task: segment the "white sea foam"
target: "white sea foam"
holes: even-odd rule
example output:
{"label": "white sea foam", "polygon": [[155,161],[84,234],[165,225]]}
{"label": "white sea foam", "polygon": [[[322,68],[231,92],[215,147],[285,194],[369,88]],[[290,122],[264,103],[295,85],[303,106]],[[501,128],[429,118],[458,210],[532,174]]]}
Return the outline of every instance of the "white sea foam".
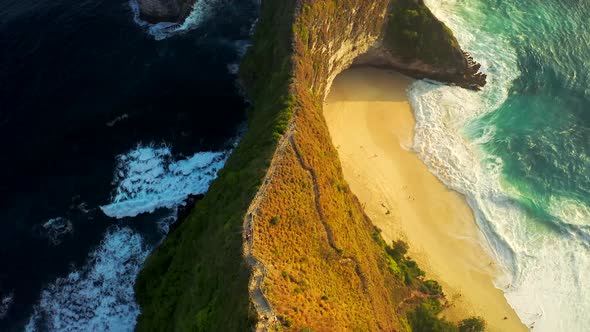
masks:
{"label": "white sea foam", "polygon": [[239,63],[246,53],[251,44],[250,40],[238,40],[233,43],[234,45],[234,49],[235,49],[238,56],[237,62],[231,63],[227,65],[228,71],[231,72],[229,73],[234,75],[238,74],[239,70]]}
{"label": "white sea foam", "polygon": [[182,23],[166,22],[161,22],[154,24],[141,20],[140,15],[139,6],[136,0],[130,0],[129,4],[132,10],[134,21],[140,26],[146,28],[147,32],[157,40],[162,40],[171,36],[198,28],[204,20],[210,16],[219,0],[202,0],[196,1],[190,14]]}
{"label": "white sea foam", "polygon": [[36,331],[41,330],[71,332],[76,331],[133,331],[136,319],[140,311],[134,300],[133,284],[143,262],[146,258],[149,251],[143,243],[141,236],[129,228],[117,228],[109,230],[100,245],[89,256],[86,264],[79,270],[73,271],[65,277],[57,279],[43,291],[39,303],[34,307],[34,312],[25,329],[27,331]]}
{"label": "white sea foam", "polygon": [[[476,119],[494,110],[505,101],[512,83],[519,75],[516,53],[512,46],[500,35],[492,36],[478,29],[479,25],[489,13],[479,13],[477,7],[460,2],[427,0],[428,5],[438,17],[450,26],[463,46],[482,64],[482,70],[488,74],[488,84],[480,94],[455,87],[434,85],[423,81],[414,83],[409,92],[409,96],[416,118],[414,149],[435,175],[451,188],[464,194],[475,213],[477,222],[486,240],[485,244],[507,274],[496,281],[496,285],[504,291],[508,301],[515,309],[523,322],[536,331],[583,331],[590,311],[590,284],[590,257],[577,254],[585,251],[584,244],[570,233],[544,226],[527,214],[514,199],[519,195],[501,179],[502,160],[483,151],[480,145],[494,137],[495,128],[474,128]],[[587,213],[574,205],[569,209],[561,210],[560,202],[556,202],[556,210],[566,214],[561,217],[581,216]],[[480,136],[468,138],[470,132],[481,132]]]}
{"label": "white sea foam", "polygon": [[590,226],[590,208],[583,203],[574,199],[557,196],[553,196],[550,201],[548,209],[551,214],[558,219],[565,221],[572,225],[581,226]]}
{"label": "white sea foam", "polygon": [[50,219],[42,225],[45,234],[54,245],[58,245],[61,243],[63,236],[73,233],[73,225],[71,221],[65,218],[59,217],[57,218]]}
{"label": "white sea foam", "polygon": [[[144,244],[141,234],[127,227],[109,229],[100,245],[90,254],[84,266],[55,281],[46,287],[25,328],[26,332],[43,331],[58,332],[91,331],[133,331],[140,311],[134,299],[133,286],[142,265],[152,248]],[[115,184],[118,190],[113,203],[100,208],[106,213],[116,217],[132,216],[142,212],[152,212],[155,208],[164,206],[174,208],[181,204],[189,194],[204,193],[225,162],[230,152],[200,152],[187,159],[174,160],[169,147],[140,146],[119,157],[115,175]],[[162,233],[167,233],[170,226],[176,219],[176,208],[170,214],[160,219],[157,223]],[[231,143],[237,144],[239,137]]]}
{"label": "white sea foam", "polygon": [[117,187],[111,203],[101,206],[101,210],[108,216],[116,218],[132,217],[144,213],[150,213],[159,208],[173,208],[181,204],[186,197],[191,194],[200,194],[206,192],[211,181],[216,178],[218,172],[223,166],[229,155],[229,151],[219,152],[200,152],[187,159],[174,160],[170,148],[165,146],[158,147],[152,146],[139,146],[126,153],[117,157],[118,161],[115,171],[114,182]]}
{"label": "white sea foam", "polygon": [[107,126],[109,127],[113,127],[116,123],[120,122],[129,118],[129,115],[126,113],[125,113],[121,115],[116,117],[112,120],[106,123]]}
{"label": "white sea foam", "polygon": [[14,297],[14,295],[11,291],[11,293],[4,295],[0,297],[0,320],[4,318],[8,312],[9,309],[12,304]]}
{"label": "white sea foam", "polygon": [[90,211],[89,207],[88,209],[88,204],[84,202],[82,202],[75,207],[81,212],[85,214],[89,213]]}

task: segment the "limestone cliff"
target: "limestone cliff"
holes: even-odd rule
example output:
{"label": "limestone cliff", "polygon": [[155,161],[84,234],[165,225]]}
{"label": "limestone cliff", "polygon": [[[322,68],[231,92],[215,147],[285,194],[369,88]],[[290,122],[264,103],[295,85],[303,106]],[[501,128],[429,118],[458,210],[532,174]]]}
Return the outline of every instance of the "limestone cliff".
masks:
{"label": "limestone cliff", "polygon": [[422,0],[393,0],[390,6],[380,39],[364,54],[355,60],[355,64],[391,68],[417,78],[427,78],[461,86],[470,89],[478,90],[486,84],[486,75],[479,72],[480,65],[475,62],[472,57],[462,50],[452,32],[430,12]]}
{"label": "limestone cliff", "polygon": [[[334,78],[353,63],[394,68],[419,77],[427,77],[474,88],[484,84],[485,76],[479,75],[450,33],[419,0],[263,0],[253,44],[241,66],[240,76],[253,105],[248,114],[249,129],[203,200],[198,202],[190,215],[149,258],[136,283],[136,294],[142,310],[136,329],[154,331],[242,331],[253,325],[262,330],[269,329],[329,331],[353,330],[368,331],[407,331],[416,315],[410,314],[425,302],[438,304],[441,294],[435,282],[422,280],[419,268],[398,249],[385,244],[344,181],[336,150],[333,146],[322,113],[323,102]],[[397,25],[396,9],[413,17],[416,10],[422,19]],[[437,49],[428,48],[427,40],[437,40]]]}

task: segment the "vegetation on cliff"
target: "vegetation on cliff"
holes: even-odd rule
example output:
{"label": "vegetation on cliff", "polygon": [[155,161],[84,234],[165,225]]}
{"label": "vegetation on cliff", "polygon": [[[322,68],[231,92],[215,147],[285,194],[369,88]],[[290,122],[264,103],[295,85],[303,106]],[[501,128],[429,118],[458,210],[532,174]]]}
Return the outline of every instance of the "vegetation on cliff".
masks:
{"label": "vegetation on cliff", "polygon": [[424,275],[415,262],[406,256],[406,248],[401,241],[391,246],[386,245],[365,214],[362,207],[344,180],[337,152],[332,143],[322,112],[328,78],[346,67],[347,55],[368,47],[381,33],[388,1],[326,1],[302,0],[297,10],[293,27],[293,70],[294,122],[295,132],[290,138],[290,145],[279,161],[272,181],[259,209],[255,234],[254,254],[266,264],[268,273],[263,288],[285,330],[292,331],[425,331],[423,327],[438,326],[449,329],[439,331],[455,331],[457,326],[437,317],[441,310],[442,289],[436,281],[424,280]]}
{"label": "vegetation on cliff", "polygon": [[392,53],[409,62],[419,60],[427,64],[443,68],[455,68],[466,63],[464,55],[458,43],[451,30],[443,23],[436,18],[422,0],[396,0],[392,6],[384,33],[384,43]]}
{"label": "vegetation on cliff", "polygon": [[248,131],[203,200],[198,202],[190,215],[150,256],[138,278],[135,289],[142,312],[138,320],[137,331],[244,331],[250,328],[254,317],[248,298],[248,269],[242,259],[242,220],[262,181],[278,142],[291,120],[295,130],[277,164],[275,174],[260,205],[256,219],[253,253],[265,264],[268,274],[264,280],[263,288],[285,330],[328,331],[353,330],[364,331],[391,330],[419,332],[431,325],[459,328],[439,318],[441,289],[437,282],[422,279],[424,274],[407,255],[401,241],[388,247],[365,215],[361,205],[345,183],[336,150],[332,144],[322,113],[322,106],[328,79],[350,64],[346,55],[375,41],[381,32],[390,0],[289,0],[283,1],[267,0],[262,2],[261,17],[255,33],[253,46],[242,63],[240,75],[254,106],[248,112]]}
{"label": "vegetation on cliff", "polygon": [[294,1],[264,1],[261,8],[262,14],[254,39],[254,44],[241,67],[241,75],[245,81],[254,106],[249,111],[248,130],[203,200],[199,201],[186,220],[170,234],[148,259],[136,282],[135,291],[142,312],[138,320],[136,331],[245,331],[250,329],[248,285],[249,272],[242,258],[242,218],[257,190],[264,175],[280,134],[290,116],[289,87],[291,76],[290,51]]}

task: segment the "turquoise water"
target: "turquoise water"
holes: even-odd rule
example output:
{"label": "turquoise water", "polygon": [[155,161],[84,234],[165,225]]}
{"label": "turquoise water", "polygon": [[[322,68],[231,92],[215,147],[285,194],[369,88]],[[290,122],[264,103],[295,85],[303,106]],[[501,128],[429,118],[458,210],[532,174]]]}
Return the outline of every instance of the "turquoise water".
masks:
{"label": "turquoise water", "polygon": [[[500,108],[479,121],[481,126],[494,126],[496,130],[494,139],[485,145],[486,151],[501,157],[504,162],[503,176],[519,193],[519,200],[539,217],[561,228],[563,224],[575,224],[583,234],[588,235],[590,214],[584,208],[590,206],[590,76],[586,65],[590,65],[590,29],[587,16],[590,11],[590,4],[586,1],[546,1],[542,5],[528,1],[515,1],[500,5],[499,10],[508,14],[513,20],[510,31],[506,31],[518,55],[519,67],[522,74],[514,83],[510,91],[510,96]],[[578,215],[572,215],[572,209],[578,209]],[[569,201],[570,207],[561,206]]]}
{"label": "turquoise water", "polygon": [[464,48],[473,54],[489,77],[489,83],[481,93],[418,82],[411,87],[409,95],[417,120],[414,149],[433,172],[448,186],[464,194],[473,210],[484,238],[484,244],[506,275],[495,281],[523,322],[536,331],[587,331],[590,309],[590,75],[586,66],[590,63],[590,29],[587,23],[590,12],[590,2],[566,0],[508,0],[500,1],[478,0],[450,1],[426,0],[434,13],[451,27]]}

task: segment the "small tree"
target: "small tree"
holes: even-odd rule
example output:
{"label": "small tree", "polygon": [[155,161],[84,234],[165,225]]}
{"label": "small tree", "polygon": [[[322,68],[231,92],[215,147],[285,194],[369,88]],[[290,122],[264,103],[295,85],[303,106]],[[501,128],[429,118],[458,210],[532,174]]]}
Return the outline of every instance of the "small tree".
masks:
{"label": "small tree", "polygon": [[408,251],[409,247],[407,243],[401,240],[397,240],[399,241],[393,241],[392,243],[392,247],[387,247],[387,251],[390,255],[392,257],[398,262],[399,262],[404,258]]}
{"label": "small tree", "polygon": [[484,320],[480,317],[470,317],[460,322],[458,328],[459,326],[459,332],[481,332],[485,331],[486,324]]}
{"label": "small tree", "polygon": [[431,295],[442,295],[443,293],[442,288],[438,282],[434,280],[425,280],[423,284],[423,291],[428,294]]}

